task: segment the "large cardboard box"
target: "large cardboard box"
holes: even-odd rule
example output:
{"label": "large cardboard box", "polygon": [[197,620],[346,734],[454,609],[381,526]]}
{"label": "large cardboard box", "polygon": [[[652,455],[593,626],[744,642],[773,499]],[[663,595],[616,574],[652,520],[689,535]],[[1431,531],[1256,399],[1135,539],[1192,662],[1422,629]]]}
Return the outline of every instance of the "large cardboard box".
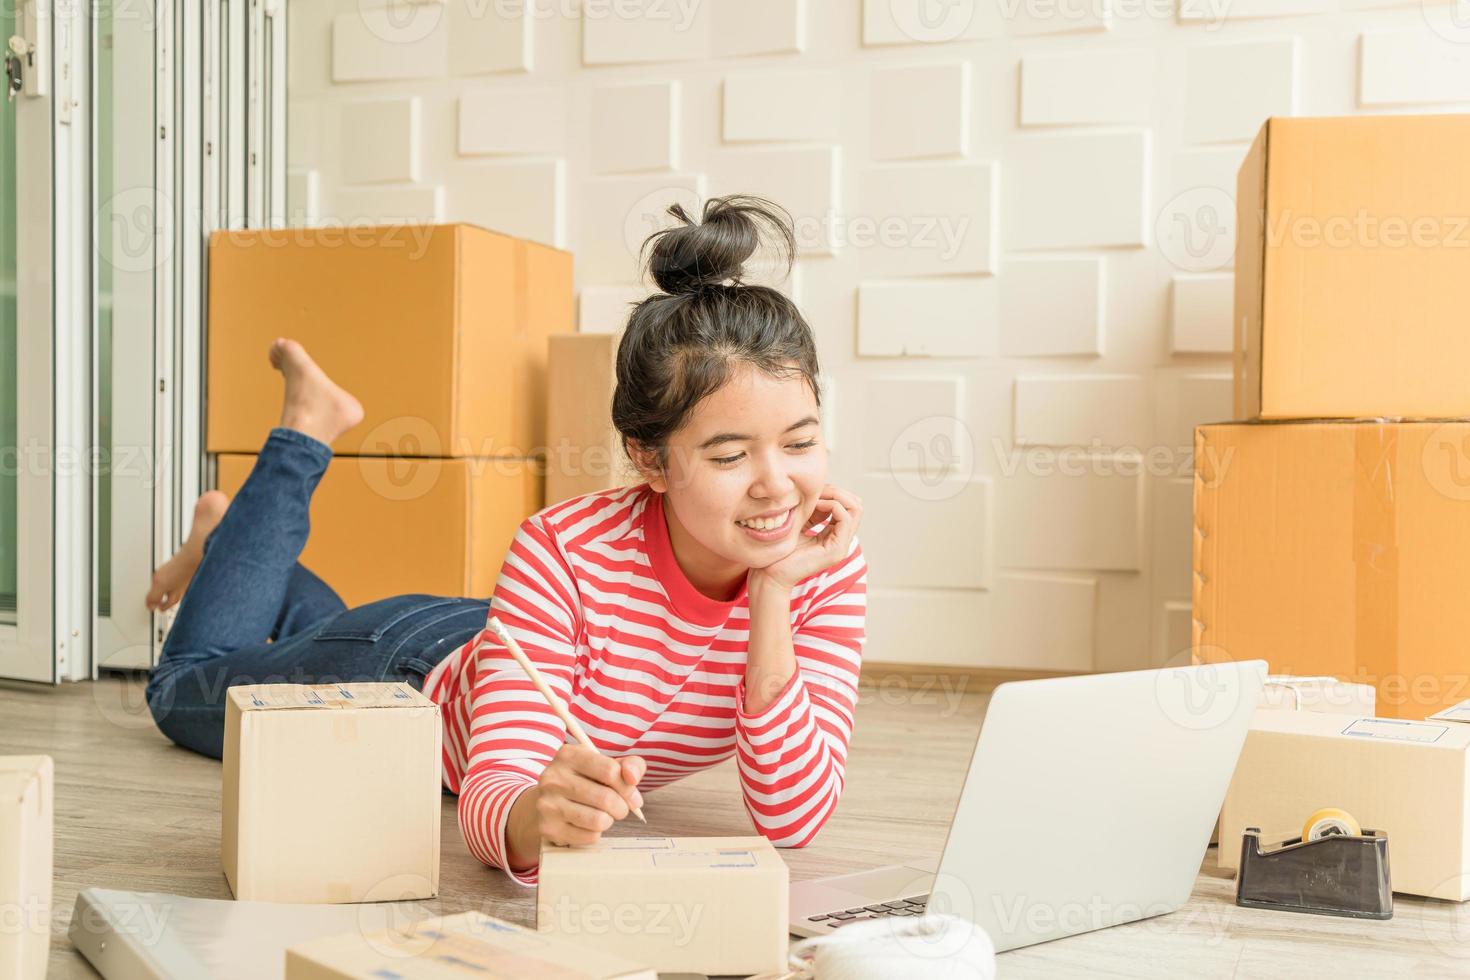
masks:
{"label": "large cardboard box", "polygon": [[269,343],[281,335],[299,340],[329,375],[363,402],[365,421],[332,444],[338,453],[395,456],[533,456],[545,441],[547,338],[573,326],[572,257],[569,253],[464,224],[338,228],[297,228],[215,232],[210,240],[207,449],[211,452],[257,452],[279,415],[283,382],[266,360]]}
{"label": "large cardboard box", "polygon": [[546,499],[550,504],[611,487],[635,485],[642,481],[622,447],[621,439],[611,422],[611,406],[616,384],[616,355],[621,332],[613,334],[570,334],[551,337],[549,349]]}
{"label": "large cardboard box", "polygon": [[537,930],[644,963],[661,972],[744,975],[781,969],[786,962],[789,896],[787,868],[768,840],[762,837],[606,838],[589,847],[561,847],[542,843],[537,900]]}
{"label": "large cardboard box", "polygon": [[17,980],[41,980],[46,976],[50,947],[53,856],[54,772],[52,759],[47,756],[0,756],[0,976]]}
{"label": "large cardboard box", "polygon": [[1470,115],[1373,115],[1332,118],[1272,118],[1263,126],[1238,175],[1235,281],[1235,418],[1374,417],[1435,418],[1470,416],[1470,389],[1461,366],[1470,360],[1470,332],[1464,328],[1465,283],[1470,280],[1470,175],[1463,163],[1470,155]]}
{"label": "large cardboard box", "polygon": [[[435,595],[489,597],[519,524],[542,507],[541,461],[496,458],[450,459],[389,459],[373,457],[335,457],[312,496],[311,533],[300,560],[339,594],[349,608],[392,595],[420,593]],[[232,498],[243,484],[255,462],[255,456],[225,455],[218,457],[217,486]]]}
{"label": "large cardboard box", "polygon": [[409,923],[404,928],[368,933],[361,930],[298,944],[287,949],[285,980],[445,980],[452,976],[471,976],[487,980],[511,980],[528,977],[553,977],[559,980],[656,980],[656,971],[613,954],[564,942],[478,912],[469,912]]}
{"label": "large cardboard box", "polygon": [[1329,676],[1374,686],[1380,716],[1419,719],[1470,696],[1470,662],[1464,650],[1470,626],[1470,468],[1470,423],[1320,423],[1211,424],[1196,428],[1193,564],[1193,653],[1196,661],[1265,659],[1273,673]]}
{"label": "large cardboard box", "polygon": [[1244,828],[1260,827],[1263,841],[1278,842],[1300,836],[1305,820],[1320,807],[1338,807],[1352,814],[1364,828],[1387,832],[1392,885],[1395,892],[1461,901],[1470,897],[1470,850],[1467,846],[1467,800],[1470,795],[1470,724],[1361,718],[1315,712],[1273,711],[1255,715],[1225,800],[1218,858],[1221,868],[1237,871]]}
{"label": "large cardboard box", "polygon": [[312,903],[342,903],[430,898],[438,893],[441,807],[441,719],[438,705],[410,686],[403,683],[245,684],[229,688],[226,707],[221,809],[221,863],[232,893],[239,900]]}

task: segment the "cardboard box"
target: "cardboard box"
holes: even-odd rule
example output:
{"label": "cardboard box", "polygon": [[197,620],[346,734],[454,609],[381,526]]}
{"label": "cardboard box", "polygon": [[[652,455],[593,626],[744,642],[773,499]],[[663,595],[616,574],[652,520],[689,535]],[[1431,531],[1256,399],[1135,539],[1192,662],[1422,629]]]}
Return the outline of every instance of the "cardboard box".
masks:
{"label": "cardboard box", "polygon": [[1470,457],[1470,423],[1343,423],[1207,424],[1196,429],[1193,564],[1194,661],[1265,659],[1273,673],[1329,676],[1374,686],[1380,716],[1421,719],[1470,695],[1470,663],[1463,654],[1470,631],[1470,562]]}
{"label": "cardboard box", "polygon": [[53,854],[54,781],[53,761],[49,756],[0,756],[0,916],[0,976],[17,980],[42,980],[46,975],[50,949]]}
{"label": "cardboard box", "polygon": [[405,928],[366,934],[361,930],[291,946],[286,953],[286,980],[374,980],[389,977],[405,980],[440,980],[450,976],[471,975],[488,980],[509,980],[526,977],[554,977],[560,980],[656,980],[657,972],[612,954],[564,942],[474,911],[411,923]]}
{"label": "cardboard box", "polygon": [[297,228],[215,232],[210,238],[207,450],[256,453],[279,416],[283,383],[266,359],[270,342],[279,335],[299,340],[326,372],[364,403],[365,421],[332,444],[337,453],[394,456],[534,456],[545,442],[547,337],[573,328],[572,257],[569,253],[464,224],[339,228]]}
{"label": "cardboard box", "polygon": [[1238,175],[1235,280],[1236,419],[1336,417],[1444,418],[1470,416],[1470,392],[1461,367],[1470,357],[1470,332],[1463,328],[1465,283],[1470,280],[1470,180],[1463,163],[1470,154],[1470,115],[1364,115],[1332,118],[1272,118],[1263,126]]}
{"label": "cardboard box", "polygon": [[[311,500],[311,533],[300,560],[353,607],[393,595],[421,593],[433,595],[489,597],[516,531],[524,519],[542,508],[542,463],[538,460],[490,459],[387,459],[372,457],[335,457],[330,463]],[[218,459],[216,486],[233,498],[255,464],[255,456],[221,455]]]}
{"label": "cardboard box", "polygon": [[404,683],[346,683],[338,685],[265,684],[236,686],[228,689],[223,756],[221,849],[224,874],[236,899],[284,902],[341,903],[429,898],[438,893],[441,804],[441,723],[439,706]]}
{"label": "cardboard box", "polygon": [[786,962],[789,896],[787,868],[768,840],[758,837],[661,837],[605,838],[590,847],[542,846],[537,901],[537,930],[652,966],[656,971],[746,975],[781,969]]}
{"label": "cardboard box", "polygon": [[619,486],[633,486],[643,481],[622,448],[621,438],[611,423],[611,406],[616,384],[616,354],[621,334],[566,334],[549,338],[546,500],[553,504],[579,495]]}
{"label": "cardboard box", "polygon": [[1237,871],[1244,828],[1260,827],[1263,841],[1274,843],[1300,836],[1305,820],[1320,807],[1338,807],[1352,814],[1364,828],[1387,832],[1393,891],[1457,901],[1470,898],[1470,853],[1467,849],[1467,796],[1470,792],[1470,725],[1377,718],[1359,718],[1314,712],[1274,711],[1255,715],[1224,804],[1218,861],[1221,868]]}
{"label": "cardboard box", "polygon": [[[1257,711],[1299,710],[1348,715],[1355,717],[1373,717],[1375,712],[1376,690],[1369,685],[1345,683],[1330,677],[1299,677],[1284,675],[1272,675],[1267,677]],[[1218,820],[1209,843],[1219,843],[1220,824]]]}

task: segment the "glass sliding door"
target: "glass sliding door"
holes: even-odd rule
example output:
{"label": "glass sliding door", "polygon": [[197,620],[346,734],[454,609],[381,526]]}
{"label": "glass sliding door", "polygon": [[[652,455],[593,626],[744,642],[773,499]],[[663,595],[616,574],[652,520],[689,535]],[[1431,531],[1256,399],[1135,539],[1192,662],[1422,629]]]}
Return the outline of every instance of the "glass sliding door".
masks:
{"label": "glass sliding door", "polygon": [[148,668],[153,662],[157,637],[152,614],[144,604],[157,554],[156,496],[166,459],[157,451],[156,406],[169,382],[159,371],[156,333],[161,285],[170,257],[171,188],[156,179],[156,144],[169,137],[166,118],[160,118],[160,49],[172,49],[159,17],[166,5],[130,0],[93,0],[92,237],[95,258],[92,396],[96,455],[94,541],[95,592],[93,658],[97,668]]}

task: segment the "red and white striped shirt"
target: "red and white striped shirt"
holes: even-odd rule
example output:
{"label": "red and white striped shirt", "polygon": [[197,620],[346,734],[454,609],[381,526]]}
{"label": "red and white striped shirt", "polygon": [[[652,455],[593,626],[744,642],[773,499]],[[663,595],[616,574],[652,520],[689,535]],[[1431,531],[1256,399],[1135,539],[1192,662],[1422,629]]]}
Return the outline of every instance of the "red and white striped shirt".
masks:
{"label": "red and white striped shirt", "polygon": [[[491,600],[491,613],[505,624],[602,753],[614,757],[637,754],[648,762],[640,790],[655,789],[735,755],[743,800],[758,832],[778,846],[801,847],[811,841],[834,810],[842,790],[865,631],[866,564],[855,538],[845,560],[798,583],[791,596],[791,625],[798,670],[771,704],[753,715],[744,711],[744,676],[749,640],[749,612],[746,589],[726,603],[702,595],[685,577],[671,548],[660,495],[644,484],[583,495],[547,508],[523,522],[511,546]],[[510,872],[505,831],[513,802],[533,785],[567,737],[566,729],[489,628],[438,664],[426,679],[425,693],[442,706],[444,725],[444,785],[458,795],[459,824],[470,851],[484,863],[507,870],[519,883],[535,884],[538,871]]]}

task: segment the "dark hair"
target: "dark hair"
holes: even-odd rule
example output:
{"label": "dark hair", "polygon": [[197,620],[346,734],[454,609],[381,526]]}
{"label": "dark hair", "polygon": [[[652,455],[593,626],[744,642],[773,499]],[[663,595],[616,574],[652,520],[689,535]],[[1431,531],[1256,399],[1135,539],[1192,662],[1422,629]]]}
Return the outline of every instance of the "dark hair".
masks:
{"label": "dark hair", "polygon": [[678,203],[666,211],[681,223],[651,234],[640,250],[640,269],[647,253],[648,270],[661,292],[649,296],[633,308],[618,347],[612,420],[631,458],[630,440],[655,452],[660,468],[667,464],[666,445],[700,401],[722,387],[738,365],[749,364],[774,377],[802,376],[820,405],[818,360],[813,332],[793,301],[770,286],[743,282],[745,264],[763,243],[762,226],[769,231],[778,262],[789,274],[797,246],[789,212],[772,201],[745,194],[708,199],[697,225]]}

